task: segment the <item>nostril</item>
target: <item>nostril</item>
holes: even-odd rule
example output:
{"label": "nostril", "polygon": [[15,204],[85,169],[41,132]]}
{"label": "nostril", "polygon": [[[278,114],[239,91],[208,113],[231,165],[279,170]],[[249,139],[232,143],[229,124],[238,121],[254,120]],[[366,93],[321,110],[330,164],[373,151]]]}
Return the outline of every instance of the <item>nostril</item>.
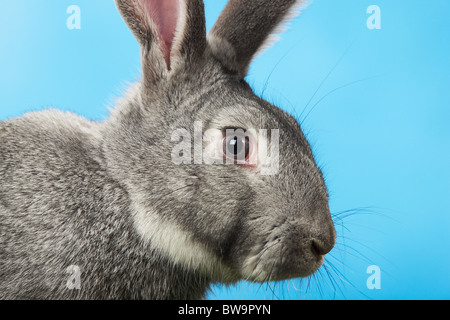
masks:
{"label": "nostril", "polygon": [[324,230],[320,232],[314,234],[310,234],[310,250],[314,255],[319,257],[324,256],[330,252],[334,248],[336,238],[336,234],[333,226],[328,230]]}
{"label": "nostril", "polygon": [[311,240],[311,250],[313,254],[317,256],[321,256],[322,254],[322,250],[319,243],[315,240]]}
{"label": "nostril", "polygon": [[311,250],[314,255],[319,256],[323,256],[327,254],[332,249],[328,249],[320,240],[314,239],[312,240],[311,241]]}

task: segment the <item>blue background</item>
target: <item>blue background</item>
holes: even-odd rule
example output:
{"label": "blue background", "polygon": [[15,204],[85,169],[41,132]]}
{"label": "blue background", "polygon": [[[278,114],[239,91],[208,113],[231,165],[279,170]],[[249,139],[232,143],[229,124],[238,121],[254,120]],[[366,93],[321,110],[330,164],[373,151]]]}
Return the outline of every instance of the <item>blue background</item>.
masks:
{"label": "blue background", "polygon": [[[450,299],[450,125],[450,0],[421,1],[417,0],[315,0],[290,26],[276,45],[256,59],[247,78],[258,94],[299,117],[325,175],[331,196],[330,205],[335,218],[339,241],[323,268],[312,278],[259,285],[244,283],[228,288],[216,285],[208,297],[213,299]],[[112,0],[57,0],[3,0],[0,16],[0,120],[52,106],[98,120],[106,118],[115,98],[121,94],[129,82],[139,80],[140,66],[138,45],[120,17]],[[68,30],[66,9],[73,3],[81,8],[81,30]],[[369,30],[366,25],[368,6],[373,4],[381,8],[381,30]],[[381,271],[381,289],[368,290],[366,283],[369,265],[378,265]],[[205,0],[209,29],[225,4],[226,0]]]}

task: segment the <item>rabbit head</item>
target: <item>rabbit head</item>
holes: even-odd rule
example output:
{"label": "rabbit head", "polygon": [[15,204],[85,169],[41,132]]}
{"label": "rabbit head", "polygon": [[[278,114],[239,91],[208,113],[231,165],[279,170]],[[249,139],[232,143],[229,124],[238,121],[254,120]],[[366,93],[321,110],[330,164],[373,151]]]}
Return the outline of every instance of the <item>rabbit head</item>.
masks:
{"label": "rabbit head", "polygon": [[176,263],[202,274],[212,280],[229,283],[243,279],[260,282],[308,276],[318,269],[335,242],[335,232],[329,209],[327,189],[321,172],[317,166],[309,144],[295,118],[255,95],[244,79],[255,55],[300,1],[292,0],[230,0],[212,30],[206,35],[204,7],[202,0],[116,0],[120,13],[140,44],[142,64],[142,80],[131,88],[126,96],[119,100],[104,128],[105,135],[104,150],[107,166],[113,177],[124,185],[130,196],[134,225],[141,238]]}

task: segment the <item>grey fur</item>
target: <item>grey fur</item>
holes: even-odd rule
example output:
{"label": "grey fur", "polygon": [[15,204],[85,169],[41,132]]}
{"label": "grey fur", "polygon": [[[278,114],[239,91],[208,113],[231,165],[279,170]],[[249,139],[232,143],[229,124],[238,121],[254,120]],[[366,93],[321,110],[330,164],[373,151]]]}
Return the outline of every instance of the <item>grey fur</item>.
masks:
{"label": "grey fur", "polygon": [[[239,31],[239,24],[227,30],[234,8],[228,8],[226,22],[219,18],[220,35],[233,32],[232,40],[221,50],[216,42],[213,47],[206,39],[203,3],[197,0],[186,0],[186,24],[172,55],[173,67],[166,68],[151,27],[141,23],[142,18],[124,7],[132,0],[117,0],[118,7],[142,47],[143,80],[132,87],[127,95],[119,100],[109,119],[103,122],[92,122],[73,114],[52,110],[30,113],[18,118],[0,122],[0,299],[199,299],[204,297],[211,284],[217,282],[232,283],[244,278],[255,281],[277,280],[309,275],[317,270],[335,243],[335,233],[328,206],[328,194],[321,172],[317,167],[309,145],[296,120],[278,108],[257,97],[243,79],[242,70],[233,70],[216,56],[218,52],[236,44],[238,36],[243,44],[253,41],[252,36]],[[204,128],[235,128],[280,129],[280,168],[277,175],[259,175],[240,165],[175,165],[171,159],[171,133],[178,128],[192,129],[194,121],[202,121]],[[167,238],[176,242],[179,235],[186,236],[186,242],[202,250],[186,251],[192,255],[203,253],[212,259],[190,258],[162,241]],[[81,290],[67,288],[69,274],[67,268],[75,265],[81,269]],[[265,18],[244,9],[246,18],[258,21]],[[244,2],[231,1],[241,10]],[[251,51],[262,43],[255,39]],[[158,239],[153,228],[170,227],[158,231]],[[145,224],[149,221],[158,221],[157,225]],[[274,22],[280,21],[284,8]],[[287,6],[293,1],[280,1]],[[264,10],[259,9],[257,13],[264,16]]]}

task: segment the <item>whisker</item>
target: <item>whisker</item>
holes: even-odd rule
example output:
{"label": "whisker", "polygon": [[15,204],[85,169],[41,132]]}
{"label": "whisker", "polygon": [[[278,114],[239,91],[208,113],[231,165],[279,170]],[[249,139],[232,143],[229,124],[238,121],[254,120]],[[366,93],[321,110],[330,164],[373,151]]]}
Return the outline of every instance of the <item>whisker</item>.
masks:
{"label": "whisker", "polygon": [[[271,277],[276,260],[274,260],[274,263],[273,263],[270,271],[267,277],[267,279],[268,281]],[[271,288],[269,284],[271,282],[267,282],[267,283],[273,294],[273,296],[275,296],[278,301],[279,299],[277,295],[276,295],[274,290]],[[281,262],[284,254],[283,249],[283,246],[280,250],[280,260]],[[287,252],[287,247],[286,250]],[[281,243],[280,241],[279,243]],[[275,283],[276,285],[276,282]]]}
{"label": "whisker", "polygon": [[[351,43],[332,68],[321,82],[316,90],[313,94],[301,113],[300,114],[300,119],[303,115],[303,114],[308,107],[319,91],[329,78],[335,70],[340,64],[344,58],[350,50],[353,45],[353,43]],[[303,122],[304,121],[301,121],[301,125]]]}
{"label": "whisker", "polygon": [[366,298],[370,299],[370,297],[363,292],[354,285],[344,274],[329,261],[327,261],[328,264],[336,275],[338,276],[338,278],[346,284],[349,285],[359,293],[366,297]]}
{"label": "whisker", "polygon": [[301,124],[301,126],[315,108],[324,100],[329,96],[334,93],[340,90],[353,85],[363,82],[375,79],[376,78],[382,77],[382,75],[376,75],[378,76],[374,76],[361,79],[353,81],[338,87],[330,91],[317,101],[310,109],[304,118],[302,119]]}
{"label": "whisker", "polygon": [[278,61],[273,68],[267,78],[264,84],[263,89],[261,93],[261,96],[263,96],[270,80],[270,79],[275,71],[283,60],[303,41],[301,40],[299,41],[298,41],[288,50],[285,53]]}
{"label": "whisker", "polygon": [[342,296],[343,294],[343,293],[338,284],[334,278],[332,274],[328,268],[327,269],[326,261],[325,261],[323,266],[322,267],[325,271],[328,277],[329,281],[330,284],[333,290],[333,299],[335,299],[338,288]]}
{"label": "whisker", "polygon": [[266,247],[259,253],[258,254],[258,259],[255,264],[255,269],[256,267],[259,263],[262,258],[262,257],[267,250],[273,247],[278,244],[281,244],[281,242],[279,238],[278,241],[272,244],[267,247]]}

